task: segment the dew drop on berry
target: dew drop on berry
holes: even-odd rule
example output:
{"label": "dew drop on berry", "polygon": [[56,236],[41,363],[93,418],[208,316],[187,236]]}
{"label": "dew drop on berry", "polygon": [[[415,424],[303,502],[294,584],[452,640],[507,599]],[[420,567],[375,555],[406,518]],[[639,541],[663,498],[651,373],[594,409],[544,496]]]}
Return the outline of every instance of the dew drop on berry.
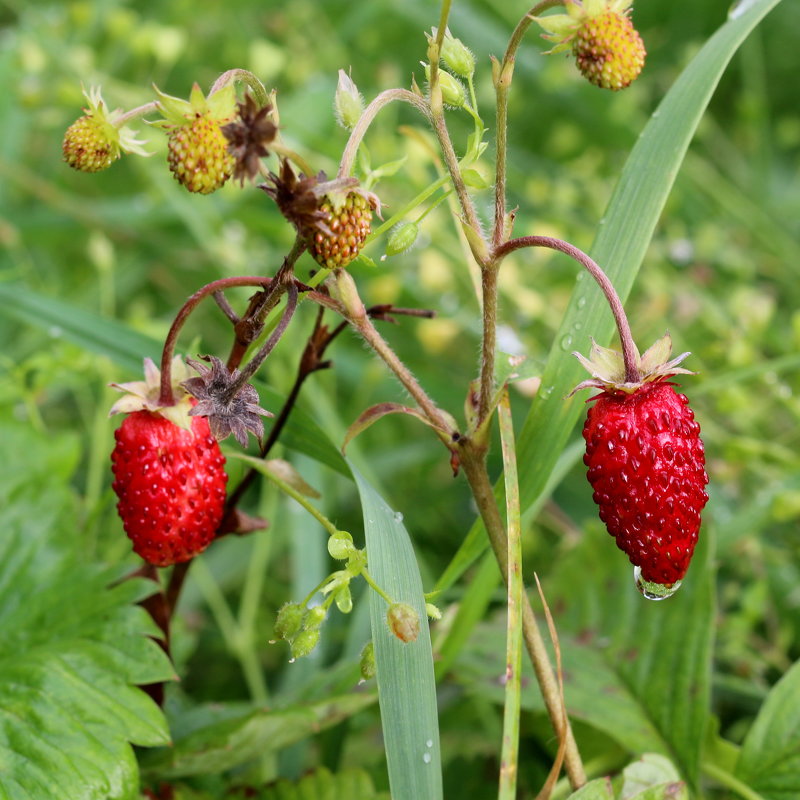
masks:
{"label": "dew drop on berry", "polygon": [[645,580],[641,574],[641,568],[635,565],[633,573],[635,585],[639,591],[646,599],[654,601],[660,601],[668,598],[675,594],[682,584],[680,580],[670,584],[662,584],[655,582]]}

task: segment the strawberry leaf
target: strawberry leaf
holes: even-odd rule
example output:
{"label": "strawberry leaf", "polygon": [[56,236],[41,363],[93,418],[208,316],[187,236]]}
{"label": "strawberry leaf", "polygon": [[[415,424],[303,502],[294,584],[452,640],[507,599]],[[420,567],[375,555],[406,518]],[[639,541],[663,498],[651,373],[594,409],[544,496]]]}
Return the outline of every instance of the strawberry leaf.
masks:
{"label": "strawberry leaf", "polygon": [[735,774],[766,800],[787,800],[800,796],[800,717],[796,711],[800,706],[800,661],[798,661],[771,690],[744,741]]}
{"label": "strawberry leaf", "polygon": [[246,795],[257,800],[307,800],[307,798],[325,798],[325,800],[389,800],[388,793],[377,791],[369,775],[362,770],[350,769],[334,774],[325,768],[321,768],[295,782],[282,779],[253,795]]}
{"label": "strawberry leaf", "polygon": [[79,797],[85,800],[138,797],[138,768],[131,745],[152,746],[169,742],[167,724],[158,706],[137,686],[174,678],[172,667],[153,637],[159,633],[148,614],[137,603],[152,593],[156,585],[143,579],[125,580],[124,570],[87,565],[82,554],[71,554],[70,544],[79,541],[75,535],[75,504],[68,491],[47,481],[30,479],[38,470],[34,454],[60,448],[49,439],[16,431],[13,438],[27,440],[14,467],[24,476],[28,462],[33,465],[27,481],[21,480],[4,498],[3,535],[0,539],[0,660],[0,796],[43,800]]}

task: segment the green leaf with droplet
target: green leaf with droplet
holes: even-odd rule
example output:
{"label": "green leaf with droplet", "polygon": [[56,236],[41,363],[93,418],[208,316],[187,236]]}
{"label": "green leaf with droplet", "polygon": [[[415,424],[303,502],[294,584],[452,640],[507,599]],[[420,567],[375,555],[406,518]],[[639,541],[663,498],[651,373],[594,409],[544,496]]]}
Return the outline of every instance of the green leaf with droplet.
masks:
{"label": "green leaf with droplet", "polygon": [[369,573],[374,580],[393,601],[407,603],[417,611],[421,630],[415,642],[403,643],[390,633],[386,623],[387,602],[374,591],[369,592],[370,616],[376,664],[379,699],[392,800],[442,800],[442,778],[436,693],[431,644],[421,577],[411,541],[399,515],[397,515],[348,460],[359,491],[364,521]]}

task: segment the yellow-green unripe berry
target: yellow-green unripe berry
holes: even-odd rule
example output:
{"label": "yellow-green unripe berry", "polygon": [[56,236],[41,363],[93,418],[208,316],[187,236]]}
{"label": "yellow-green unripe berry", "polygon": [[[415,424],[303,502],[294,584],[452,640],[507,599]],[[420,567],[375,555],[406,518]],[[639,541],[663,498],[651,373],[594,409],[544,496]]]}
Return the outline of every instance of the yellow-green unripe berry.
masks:
{"label": "yellow-green unripe berry", "polygon": [[[466,93],[462,84],[452,75],[445,70],[439,69],[438,72],[439,83],[441,90],[443,103],[458,109],[466,104]],[[430,65],[424,64],[426,77],[430,82]]]}
{"label": "yellow-green unripe berry", "polygon": [[374,643],[371,641],[364,646],[361,653],[359,665],[361,676],[364,680],[368,680],[374,677],[377,671],[374,649]]}
{"label": "yellow-green unripe berry", "polygon": [[317,630],[325,620],[327,616],[327,611],[324,606],[314,606],[307,611],[303,620],[303,629],[307,631],[310,630]]}
{"label": "yellow-green unripe berry", "polygon": [[415,609],[407,603],[399,602],[391,605],[388,610],[386,616],[387,624],[392,634],[403,642],[408,643],[415,641],[419,635],[420,627],[420,622],[419,617]]}
{"label": "yellow-green unripe berry", "polygon": [[440,609],[435,605],[431,603],[426,603],[426,613],[431,620],[437,621],[441,619],[442,615]]}
{"label": "yellow-green unripe berry", "polygon": [[398,225],[389,236],[386,247],[386,256],[395,256],[407,251],[413,246],[417,239],[419,234],[419,225],[415,222],[405,222]]}
{"label": "yellow-green unripe berry", "polygon": [[291,652],[292,658],[299,658],[309,655],[315,648],[319,642],[320,638],[319,629],[301,631],[294,639],[291,644]]}
{"label": "yellow-green unripe berry", "polygon": [[279,638],[288,640],[293,638],[297,634],[301,627],[306,611],[304,607],[297,603],[286,603],[281,608],[278,613],[274,629],[275,636]]}
{"label": "yellow-green unripe berry", "polygon": [[475,68],[475,58],[472,52],[458,39],[446,32],[440,52],[441,59],[448,69],[457,75],[464,78],[468,78],[473,75]]}
{"label": "yellow-green unripe berry", "polygon": [[337,531],[328,538],[327,548],[331,557],[337,560],[344,560],[348,559],[355,549],[352,536],[348,532],[342,531]]}

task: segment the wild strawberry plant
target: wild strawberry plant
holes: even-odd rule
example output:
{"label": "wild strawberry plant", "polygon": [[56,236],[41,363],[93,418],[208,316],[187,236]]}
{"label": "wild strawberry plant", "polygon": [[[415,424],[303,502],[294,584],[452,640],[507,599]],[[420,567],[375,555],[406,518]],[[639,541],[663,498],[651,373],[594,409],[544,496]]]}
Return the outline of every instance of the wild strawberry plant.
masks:
{"label": "wild strawberry plant", "polygon": [[[159,127],[167,135],[167,166],[183,191],[206,196],[231,183],[283,216],[271,261],[191,287],[159,346],[160,369],[150,359],[154,342],[104,322],[61,315],[77,342],[106,337],[103,348],[121,362],[144,361],[146,380],[111,384],[126,393],[110,410],[124,414],[112,457],[119,516],[141,565],[120,545],[110,568],[71,572],[55,546],[37,598],[23,519],[12,525],[4,573],[26,589],[5,607],[31,609],[15,617],[1,669],[18,710],[5,727],[10,768],[0,784],[9,797],[228,797],[380,797],[384,779],[344,766],[334,774],[322,768],[295,783],[284,777],[276,753],[329,727],[360,724],[378,697],[389,791],[394,799],[443,797],[443,769],[462,758],[439,733],[450,676],[471,684],[482,701],[503,706],[501,735],[492,743],[500,798],[540,788],[541,796],[675,798],[715,791],[782,799],[797,786],[796,729],[779,711],[798,691],[796,667],[774,687],[740,749],[717,734],[711,712],[713,597],[712,549],[699,519],[707,500],[705,458],[697,424],[677,380],[691,398],[693,381],[665,337],[640,356],[623,307],[688,144],[720,76],[738,46],[778,0],[758,0],[738,6],[667,92],[628,159],[589,254],[548,232],[517,230],[526,210],[511,207],[514,74],[523,59],[535,59],[535,32],[569,54],[592,85],[617,92],[633,84],[643,69],[646,47],[633,25],[632,3],[619,0],[543,1],[520,17],[502,55],[489,59],[480,41],[462,42],[449,1],[419,44],[422,64],[407,87],[383,89],[366,102],[357,86],[358,67],[340,72],[333,109],[347,132],[333,173],[326,157],[303,143],[278,85],[267,90],[254,72],[235,67],[182,100],[155,89],[155,99],[126,111],[112,109],[98,88],[87,89],[85,114],[67,129],[62,146],[65,163],[81,172],[113,174],[115,160],[147,154]],[[394,257],[427,245],[430,215],[449,206],[479,302],[480,352],[474,370],[459,377],[460,405],[440,403],[417,353],[385,335],[386,322],[423,325],[440,310],[366,301],[368,272]],[[414,526],[403,524],[415,501],[379,487],[362,444],[399,414],[406,417],[403,436],[433,443],[440,465],[465,481],[480,519],[465,529],[439,578],[419,568]],[[504,351],[499,285],[506,265],[542,249],[563,254],[582,272],[546,363],[531,366]],[[635,567],[636,590],[607,534],[589,529],[583,546],[551,565],[528,564],[522,545],[523,515],[540,508],[580,451],[568,440],[585,408],[575,389],[594,388],[584,429],[588,475],[603,523]],[[185,672],[186,629],[178,607],[193,581],[211,610],[253,702],[213,707],[169,682]],[[301,407],[316,379],[339,369],[343,333],[351,331],[404,390],[362,405],[336,436]],[[284,598],[266,589],[269,542],[291,503],[305,513],[317,539],[295,547],[294,562],[317,561],[316,578]],[[420,122],[412,134],[438,173],[402,201],[391,181],[416,175],[414,162],[396,156],[377,164],[368,142],[380,119],[398,105],[409,106]],[[237,618],[207,562],[235,540],[254,542]],[[531,707],[548,718],[549,775],[528,771],[520,724]],[[328,472],[340,474],[361,502],[361,520],[335,507],[312,486]],[[270,637],[271,662],[305,676],[272,708],[263,652]],[[29,631],[59,608],[58,598],[77,575],[69,593],[75,621],[40,642]],[[527,416],[516,432],[508,387],[526,377],[538,387]],[[294,359],[294,381],[286,392],[272,392],[263,377]],[[213,302],[228,326],[226,339],[204,335],[202,316]],[[500,574],[506,578],[502,620],[486,612]],[[68,501],[42,496],[67,533]],[[252,490],[277,486],[281,501],[257,507]],[[301,673],[335,649],[342,649],[337,668]],[[606,343],[616,325],[620,351],[593,344],[591,358],[582,356],[591,338]],[[680,321],[664,316],[657,324],[680,338]],[[253,634],[258,616],[272,620],[258,643]],[[450,768],[449,792],[469,793]],[[283,448],[307,457],[291,464]],[[578,360],[592,375],[581,384]],[[216,209],[234,200],[226,188]],[[599,745],[605,760],[586,759]],[[537,593],[539,570],[550,572]],[[152,747],[133,754],[128,743]]]}

